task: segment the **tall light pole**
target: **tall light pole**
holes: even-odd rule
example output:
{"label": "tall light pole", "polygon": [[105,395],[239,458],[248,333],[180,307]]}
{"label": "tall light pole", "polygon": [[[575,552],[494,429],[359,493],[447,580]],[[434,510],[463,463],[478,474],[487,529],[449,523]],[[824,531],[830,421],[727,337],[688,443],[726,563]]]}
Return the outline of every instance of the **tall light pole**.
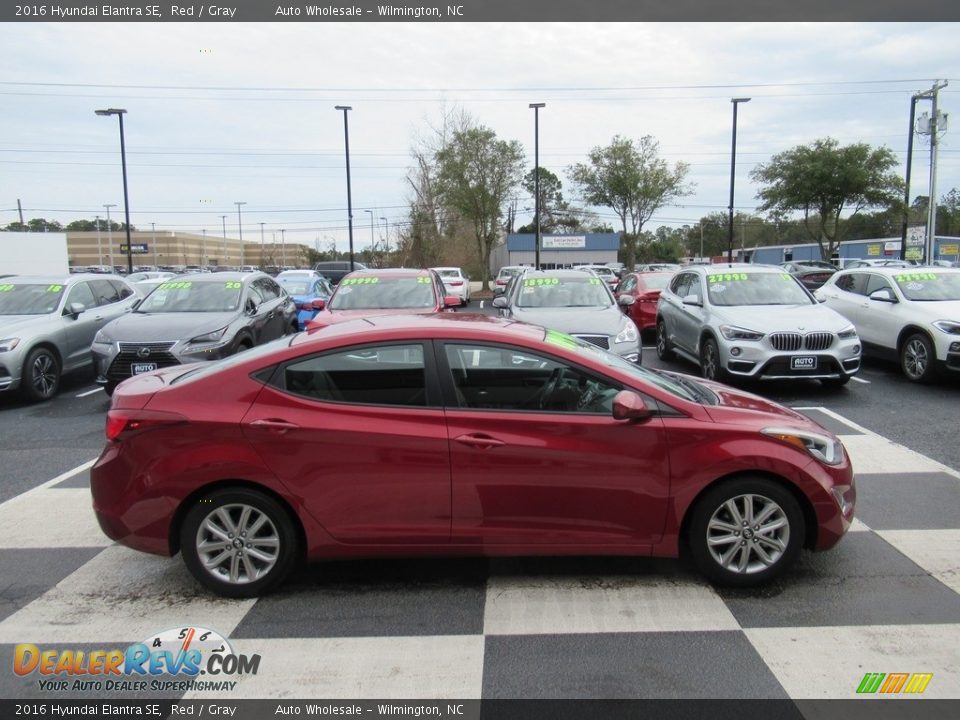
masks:
{"label": "tall light pole", "polygon": [[226,232],[225,221],[228,215],[222,215],[221,217],[223,225],[223,239],[222,244],[223,264],[227,265],[226,258],[227,260],[227,251],[226,247],[227,237]]}
{"label": "tall light pole", "polygon": [[535,269],[540,270],[541,227],[540,206],[540,185],[539,162],[539,109],[545,107],[545,103],[531,103],[528,107],[534,109],[535,121],[535,226],[536,230],[535,245]]}
{"label": "tall light pole", "polygon": [[151,221],[151,244],[154,250],[154,267],[156,268],[158,264],[157,257],[157,251],[155,231],[155,223]]}
{"label": "tall light pole", "polygon": [[[119,120],[122,170],[124,197],[127,249],[127,257],[128,273],[132,273],[132,251],[128,194],[127,172],[125,158],[125,145],[123,116],[127,111],[123,109],[111,108],[103,110],[96,110],[95,114],[99,116],[107,116],[116,115]],[[112,247],[111,249],[111,265],[112,263]]]}
{"label": "tall light pole", "polygon": [[375,249],[376,245],[374,234],[374,215],[373,211],[369,209],[366,209],[363,211],[370,214],[370,238],[371,236],[370,252],[373,253]]}
{"label": "tall light pole", "polygon": [[385,251],[389,253],[390,249],[390,242],[389,220],[385,217],[381,217],[380,220],[382,220],[386,227],[385,240]]}
{"label": "tall light pole", "polygon": [[729,212],[728,237],[728,246],[727,261],[732,263],[733,232],[734,234],[734,197],[735,175],[738,104],[749,102],[752,98],[734,98],[730,100],[733,105],[732,140],[730,185]]}
{"label": "tall light pole", "polygon": [[237,206],[238,220],[238,230],[240,245],[240,265],[242,266],[245,264],[242,231],[241,206],[248,203],[244,202],[233,202]]}
{"label": "tall light pole", "polygon": [[280,232],[281,232],[281,270],[285,270],[286,261],[285,258],[285,229],[282,228]]}
{"label": "tall light pole", "polygon": [[339,105],[334,108],[343,112],[344,124],[345,148],[345,156],[347,187],[348,213],[348,232],[349,242],[350,270],[354,271],[354,250],[353,237],[352,214],[352,201],[350,175],[349,139],[348,126],[348,111],[352,110],[352,106],[343,106]]}
{"label": "tall light pole", "polygon": [[204,228],[202,231],[201,264],[205,269],[208,263],[207,259],[206,238],[207,230]]}
{"label": "tall light pole", "polygon": [[97,259],[97,267],[102,266],[103,261],[102,258],[102,248],[100,228],[100,216],[95,216],[97,233],[98,252]]}
{"label": "tall light pole", "polygon": [[259,222],[261,233],[260,260],[259,265],[262,271],[266,266],[264,260],[265,247],[264,232],[264,222]]}
{"label": "tall light pole", "polygon": [[[111,270],[113,273],[113,256],[112,233],[112,224],[110,220],[110,207],[116,207],[116,204],[105,204],[104,206],[106,209],[108,229],[108,253]],[[103,263],[102,255],[98,263],[102,266]]]}

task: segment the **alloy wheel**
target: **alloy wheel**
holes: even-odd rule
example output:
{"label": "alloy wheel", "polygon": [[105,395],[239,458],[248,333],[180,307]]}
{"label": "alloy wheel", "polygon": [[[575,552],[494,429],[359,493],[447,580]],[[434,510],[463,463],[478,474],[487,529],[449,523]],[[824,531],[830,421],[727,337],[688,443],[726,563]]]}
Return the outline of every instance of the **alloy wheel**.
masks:
{"label": "alloy wheel", "polygon": [[235,585],[240,585],[254,582],[268,574],[276,564],[280,556],[281,544],[277,528],[264,512],[250,505],[237,503],[220,506],[212,511],[201,521],[196,534],[196,551],[203,568],[217,580]]}
{"label": "alloy wheel", "polygon": [[708,521],[706,529],[706,543],[713,561],[726,570],[741,575],[756,573],[776,565],[786,551],[790,540],[790,522],[783,508],[773,500],[760,494],[742,494],[728,499],[715,510]]}

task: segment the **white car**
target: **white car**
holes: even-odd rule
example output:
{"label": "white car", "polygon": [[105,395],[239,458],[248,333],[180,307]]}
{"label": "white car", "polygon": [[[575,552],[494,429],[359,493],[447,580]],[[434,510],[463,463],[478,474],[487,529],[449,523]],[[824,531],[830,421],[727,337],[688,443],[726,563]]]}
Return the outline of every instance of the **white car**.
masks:
{"label": "white car", "polygon": [[456,296],[460,298],[462,307],[468,305],[471,299],[470,279],[465,274],[461,268],[457,267],[435,267],[431,269],[437,272],[440,276],[446,289],[447,294],[451,296]]}
{"label": "white car", "polygon": [[960,270],[936,267],[917,267],[913,268],[875,266],[839,271],[814,294],[827,305],[848,318],[855,326],[866,353],[898,360],[905,376],[914,382],[929,382],[941,371],[960,371]]}
{"label": "white car", "polygon": [[606,283],[608,287],[612,290],[619,284],[619,278],[613,268],[603,265],[587,265],[576,268],[582,270],[587,270],[591,271],[598,277]]}

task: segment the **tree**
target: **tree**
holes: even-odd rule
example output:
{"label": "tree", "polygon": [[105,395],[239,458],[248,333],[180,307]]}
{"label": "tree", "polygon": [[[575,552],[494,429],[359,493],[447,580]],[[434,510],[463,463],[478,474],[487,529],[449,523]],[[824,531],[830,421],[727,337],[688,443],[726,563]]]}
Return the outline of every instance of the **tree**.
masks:
{"label": "tree", "polygon": [[762,201],[759,210],[783,217],[790,213],[801,212],[803,224],[809,237],[819,245],[822,259],[829,260],[843,239],[842,213],[851,211],[850,217],[869,207],[900,207],[904,183],[893,170],[898,164],[894,153],[888,148],[874,149],[864,142],[841,147],[833,138],[817,139],[812,145],[802,145],[775,155],[768,163],[757,166],[751,173],[751,179],[763,186],[756,196]]}
{"label": "tree", "polygon": [[621,240],[623,262],[631,268],[635,261],[638,238],[644,224],[661,207],[691,192],[684,184],[689,169],[687,164],[678,161],[671,170],[666,162],[658,157],[659,143],[651,136],[645,136],[637,143],[617,135],[607,147],[596,147],[590,151],[587,163],[579,163],[568,168],[568,173],[577,186],[585,202],[591,205],[611,208],[620,220],[623,233]]}
{"label": "tree", "polygon": [[481,266],[481,277],[484,289],[489,289],[490,270],[489,265],[491,251],[497,242],[505,206],[519,185],[523,169],[524,155],[520,142],[499,140],[493,130],[482,126],[455,130],[447,144],[436,153],[437,173],[437,185],[445,205],[455,210],[464,221],[472,224]]}

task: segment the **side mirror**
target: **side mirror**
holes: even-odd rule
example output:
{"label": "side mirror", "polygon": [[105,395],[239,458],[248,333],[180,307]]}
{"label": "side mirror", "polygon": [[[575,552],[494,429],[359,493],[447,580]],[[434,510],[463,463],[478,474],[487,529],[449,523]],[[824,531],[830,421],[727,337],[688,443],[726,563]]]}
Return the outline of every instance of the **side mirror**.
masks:
{"label": "side mirror", "polygon": [[695,294],[685,296],[682,300],[682,304],[692,306],[702,307],[702,302],[699,296]]}
{"label": "side mirror", "polygon": [[326,300],[321,298],[317,298],[312,301],[311,305],[312,309],[317,310],[323,310],[326,306]]}
{"label": "side mirror", "polygon": [[647,406],[642,397],[635,392],[628,390],[622,390],[614,397],[612,409],[612,415],[615,420],[632,420],[639,421],[649,419],[653,413]]}
{"label": "side mirror", "polygon": [[459,297],[455,296],[448,296],[450,295],[444,297],[443,304],[445,309],[449,308],[458,307],[461,305],[461,301]]}
{"label": "side mirror", "polygon": [[825,303],[826,301],[826,297],[822,296],[815,296],[815,300],[816,299],[818,303]]}
{"label": "side mirror", "polygon": [[78,302],[74,302],[69,305],[66,309],[65,313],[73,317],[73,318],[77,318],[86,308],[83,304]]}
{"label": "side mirror", "polygon": [[869,299],[881,302],[892,303],[890,304],[898,303],[897,299],[889,288],[883,288],[876,290],[869,295]]}
{"label": "side mirror", "polygon": [[633,304],[636,302],[636,298],[631,295],[620,295],[617,300],[618,304],[625,307]]}
{"label": "side mirror", "polygon": [[508,302],[506,298],[501,293],[499,296],[494,298],[492,303],[493,307],[499,308],[503,309],[508,307]]}

